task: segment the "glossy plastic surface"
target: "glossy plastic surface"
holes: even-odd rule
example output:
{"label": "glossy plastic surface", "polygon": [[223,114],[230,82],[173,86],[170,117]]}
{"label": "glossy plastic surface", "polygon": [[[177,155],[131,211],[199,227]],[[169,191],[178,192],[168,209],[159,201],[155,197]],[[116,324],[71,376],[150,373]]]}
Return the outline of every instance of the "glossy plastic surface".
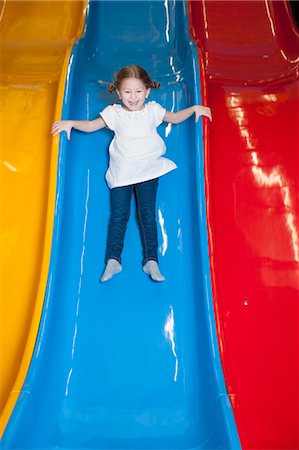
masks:
{"label": "glossy plastic surface", "polygon": [[[167,280],[162,284],[153,283],[141,270],[141,244],[133,205],[123,253],[123,272],[109,282],[100,285],[98,279],[103,269],[109,209],[109,192],[104,179],[107,163],[107,148],[112,136],[108,129],[92,134],[73,132],[70,143],[62,136],[60,151],[55,224],[48,285],[40,331],[30,370],[16,408],[4,435],[3,448],[158,449],[240,448],[239,441],[221,370],[210,290],[204,191],[202,137],[201,125],[191,120],[178,126],[162,125],[160,131],[167,144],[168,154],[178,165],[177,170],[160,179],[157,206],[160,264]],[[113,72],[125,64],[134,62],[146,67],[154,79],[161,82],[161,88],[150,95],[172,111],[200,101],[196,46],[190,43],[186,6],[184,2],[149,2],[90,2],[85,36],[74,49],[70,61],[63,113],[64,118],[90,119],[96,117],[105,106],[115,100],[107,91]]]}
{"label": "glossy plastic surface", "polygon": [[211,267],[220,349],[228,390],[232,400],[239,433],[243,448],[266,449],[299,449],[298,432],[298,341],[299,260],[298,225],[298,162],[299,84],[298,79],[299,35],[289,11],[288,3],[283,1],[223,2],[189,2],[190,17],[197,42],[202,69],[203,96],[213,110],[213,121],[206,135],[206,179]]}
{"label": "glossy plastic surface", "polygon": [[58,146],[51,146],[52,140],[49,133],[54,116],[56,105],[61,111],[63,89],[59,98],[58,87],[64,60],[75,37],[81,33],[83,23],[85,2],[3,1],[0,8],[1,42],[0,41],[1,95],[0,123],[1,172],[0,196],[1,272],[0,313],[1,318],[0,335],[1,356],[0,367],[1,378],[0,387],[1,408],[0,431],[1,435],[25,378],[33,351],[38,330],[46,287],[49,263],[54,214],[55,189]]}

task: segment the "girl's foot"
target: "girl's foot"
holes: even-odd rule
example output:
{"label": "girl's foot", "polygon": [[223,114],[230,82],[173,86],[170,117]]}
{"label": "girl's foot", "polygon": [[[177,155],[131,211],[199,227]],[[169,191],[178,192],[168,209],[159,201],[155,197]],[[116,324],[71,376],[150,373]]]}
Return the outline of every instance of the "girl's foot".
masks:
{"label": "girl's foot", "polygon": [[143,271],[149,275],[154,281],[160,282],[165,280],[165,278],[160,272],[157,262],[154,260],[150,260],[146,262],[146,263],[143,267]]}
{"label": "girl's foot", "polygon": [[106,266],[106,267],[102,276],[100,279],[101,282],[105,282],[112,278],[114,275],[122,271],[122,267],[120,263],[117,260],[113,259],[108,259]]}

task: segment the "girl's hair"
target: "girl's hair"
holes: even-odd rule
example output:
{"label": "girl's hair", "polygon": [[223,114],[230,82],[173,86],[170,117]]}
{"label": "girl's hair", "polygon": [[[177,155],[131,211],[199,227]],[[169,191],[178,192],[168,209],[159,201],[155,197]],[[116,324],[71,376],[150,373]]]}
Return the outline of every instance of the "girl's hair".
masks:
{"label": "girl's hair", "polygon": [[146,71],[141,67],[137,65],[129,65],[120,69],[118,73],[115,77],[115,82],[109,85],[108,89],[110,93],[114,92],[115,90],[119,90],[122,81],[127,78],[134,78],[142,81],[146,88],[158,89],[161,83],[152,81],[152,80]]}

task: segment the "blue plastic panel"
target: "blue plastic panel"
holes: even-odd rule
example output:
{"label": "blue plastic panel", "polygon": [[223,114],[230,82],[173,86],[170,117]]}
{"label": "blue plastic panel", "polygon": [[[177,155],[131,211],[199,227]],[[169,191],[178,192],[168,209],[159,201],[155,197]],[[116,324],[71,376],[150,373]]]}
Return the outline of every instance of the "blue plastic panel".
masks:
{"label": "blue plastic panel", "polygon": [[[157,205],[160,268],[167,280],[160,284],[152,282],[141,270],[142,250],[133,201],[123,256],[123,272],[104,284],[97,282],[103,270],[109,211],[109,191],[104,178],[108,162],[108,146],[113,134],[106,129],[89,135],[73,130],[70,143],[63,135],[61,141],[57,201],[50,272],[44,310],[36,349],[25,385],[4,437],[3,448],[122,449],[159,449],[240,448],[230,403],[226,393],[219,357],[210,289],[206,225],[203,170],[202,127],[191,119],[179,125],[162,124],[158,130],[168,146],[167,156],[176,162],[178,169],[160,178]],[[190,41],[185,3],[172,1],[120,2],[97,2],[89,5],[85,36],[75,47],[70,62],[63,118],[94,119],[107,104],[116,101],[116,97],[108,93],[107,86],[114,72],[124,65],[135,63],[145,67],[154,80],[161,82],[161,88],[151,93],[150,100],[157,100],[171,112],[200,102],[198,70],[196,49]]]}

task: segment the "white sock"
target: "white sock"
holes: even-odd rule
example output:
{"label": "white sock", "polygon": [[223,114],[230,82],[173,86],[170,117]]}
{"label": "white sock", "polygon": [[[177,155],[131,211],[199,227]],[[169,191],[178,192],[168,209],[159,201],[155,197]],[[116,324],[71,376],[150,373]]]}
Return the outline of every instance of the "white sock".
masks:
{"label": "white sock", "polygon": [[120,272],[121,272],[122,268],[121,264],[116,260],[114,259],[108,259],[104,272],[101,278],[100,279],[101,282],[105,282],[112,278],[113,276],[114,275]]}
{"label": "white sock", "polygon": [[165,278],[160,272],[157,262],[154,260],[150,260],[146,262],[146,263],[143,267],[143,271],[149,275],[154,281],[158,281],[158,282],[166,280],[165,279]]}

